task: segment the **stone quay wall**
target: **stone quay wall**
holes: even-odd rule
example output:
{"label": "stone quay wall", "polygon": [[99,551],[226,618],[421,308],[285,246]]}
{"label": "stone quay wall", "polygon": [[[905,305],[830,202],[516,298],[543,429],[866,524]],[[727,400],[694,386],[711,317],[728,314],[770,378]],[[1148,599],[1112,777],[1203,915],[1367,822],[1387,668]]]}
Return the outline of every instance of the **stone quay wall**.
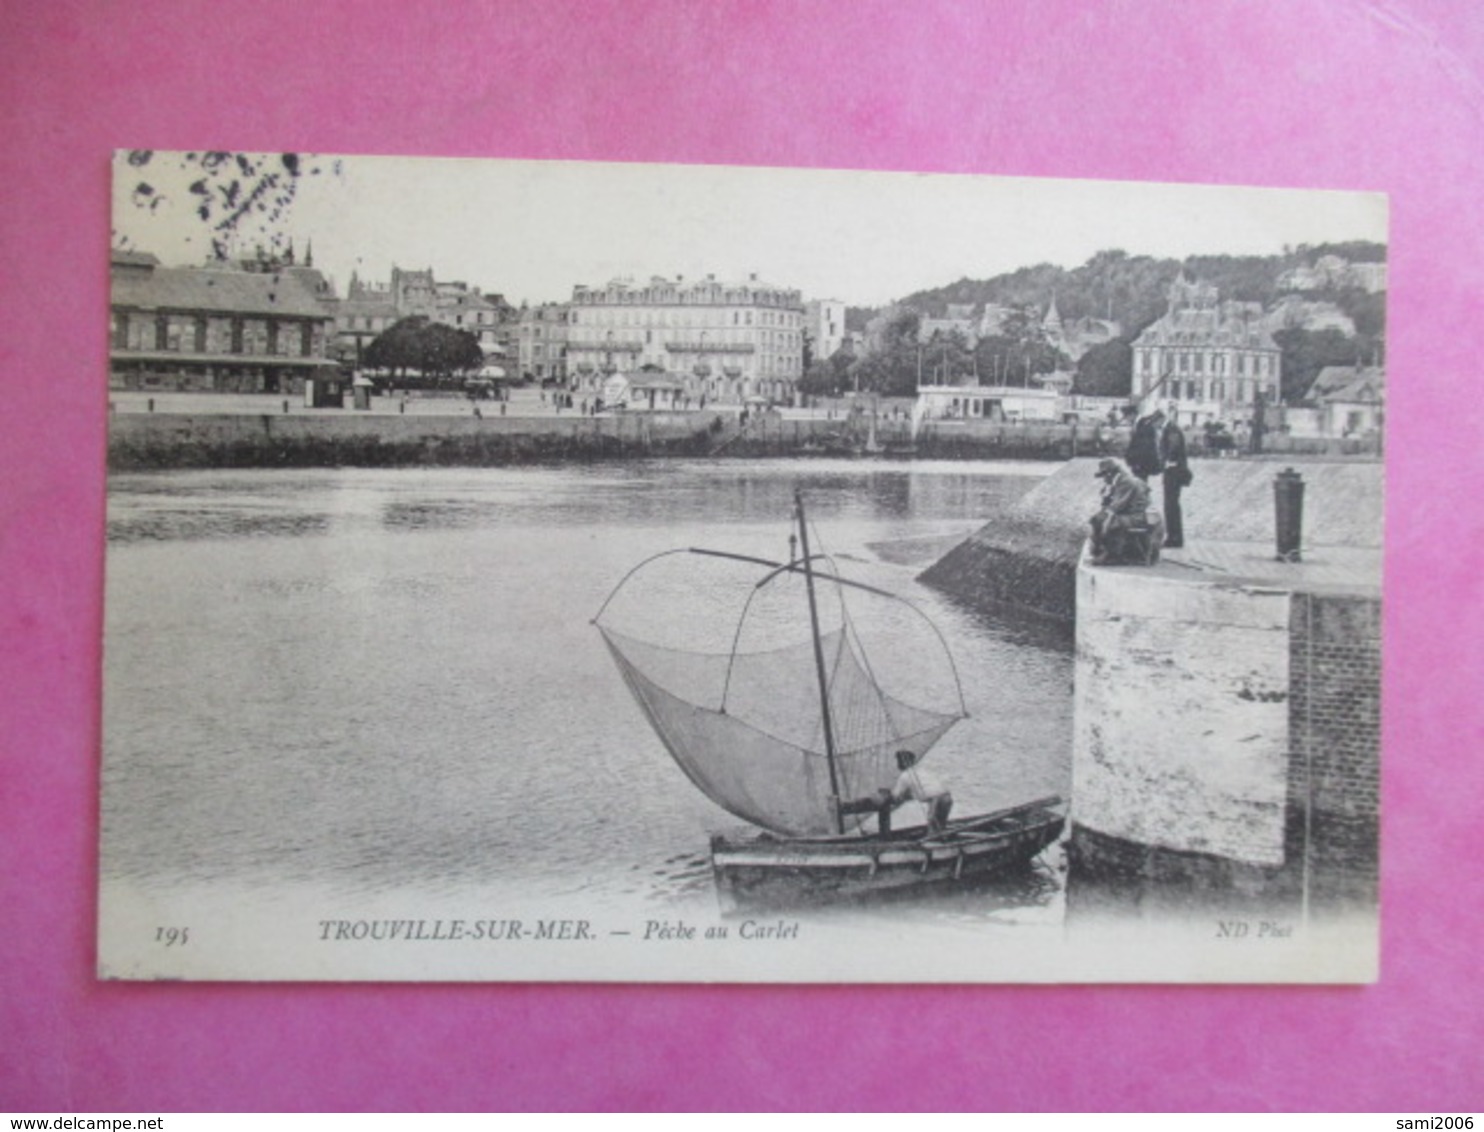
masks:
{"label": "stone quay wall", "polygon": [[1280,591],[1175,580],[1138,571],[1086,568],[1079,570],[1074,704],[1073,823],[1147,847],[1216,855],[1261,867],[1283,863],[1289,742],[1290,596]]}
{"label": "stone quay wall", "polygon": [[[1030,490],[1009,510],[986,525],[923,573],[922,580],[972,605],[1010,604],[1069,621],[1076,615],[1077,568],[1090,517],[1098,508],[1099,486],[1094,476],[1097,460],[1089,457],[1068,461]],[[1274,475],[1288,465],[1285,457],[1193,460],[1194,481],[1181,495],[1187,538],[1275,545]],[[1377,461],[1293,460],[1305,481],[1303,540],[1304,546],[1380,547],[1383,514],[1382,467]],[[1152,483],[1151,506],[1162,505],[1158,479]]]}
{"label": "stone quay wall", "polygon": [[1195,481],[1182,498],[1188,542],[1198,560],[1251,564],[1252,574],[1203,568],[1175,554],[1158,567],[1093,568],[1083,562],[1087,517],[1096,507],[1095,461],[1075,460],[1038,483],[1006,516],[992,521],[924,573],[923,578],[970,604],[1027,606],[1075,622],[1074,741],[1068,909],[1075,916],[1177,917],[1201,908],[1325,916],[1374,911],[1377,875],[1381,648],[1379,587],[1357,566],[1347,571],[1340,564],[1379,560],[1382,523],[1382,468],[1378,463],[1294,462],[1304,479],[1303,563],[1278,570],[1261,568],[1276,552],[1273,480],[1286,460],[1202,460],[1193,465]]}
{"label": "stone quay wall", "polygon": [[744,458],[879,455],[924,459],[1065,461],[1123,453],[1129,430],[1096,425],[982,420],[926,423],[915,432],[904,412],[881,417],[873,424],[868,415],[848,412],[808,417],[760,411],[741,424],[736,408],[698,412],[640,412],[588,417],[573,412],[564,416],[500,415],[498,402],[481,403],[482,417],[452,414],[437,420],[427,413],[398,414],[337,409],[303,409],[290,397],[291,412],[213,412],[113,413],[110,418],[109,466],[121,470],[176,467],[458,464],[473,466],[547,460],[583,460],[670,455]]}
{"label": "stone quay wall", "polygon": [[499,417],[498,406],[490,405],[482,417],[295,412],[280,414],[114,414],[109,421],[108,467],[118,471],[169,468],[450,465],[494,465],[563,460],[581,461],[668,455],[705,455],[715,446],[726,425],[711,414],[636,414],[606,417],[559,416],[542,418]]}
{"label": "stone quay wall", "polygon": [[1381,640],[1379,596],[1292,592],[1263,587],[1186,584],[1127,571],[1084,569],[1080,577],[1075,676],[1070,907],[1078,916],[1108,912],[1148,917],[1187,913],[1202,907],[1329,916],[1374,910],[1378,869]]}

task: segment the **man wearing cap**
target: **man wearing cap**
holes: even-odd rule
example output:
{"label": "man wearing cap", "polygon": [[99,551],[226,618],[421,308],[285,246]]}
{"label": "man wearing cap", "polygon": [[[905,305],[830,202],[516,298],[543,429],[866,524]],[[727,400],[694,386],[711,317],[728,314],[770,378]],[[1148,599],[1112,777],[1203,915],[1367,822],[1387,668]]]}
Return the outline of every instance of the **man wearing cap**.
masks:
{"label": "man wearing cap", "polygon": [[1096,477],[1104,482],[1101,510],[1089,519],[1092,533],[1091,561],[1094,566],[1108,561],[1107,540],[1110,533],[1126,530],[1146,523],[1150,499],[1149,485],[1134,476],[1122,461],[1114,458],[1103,458],[1099,463]]}

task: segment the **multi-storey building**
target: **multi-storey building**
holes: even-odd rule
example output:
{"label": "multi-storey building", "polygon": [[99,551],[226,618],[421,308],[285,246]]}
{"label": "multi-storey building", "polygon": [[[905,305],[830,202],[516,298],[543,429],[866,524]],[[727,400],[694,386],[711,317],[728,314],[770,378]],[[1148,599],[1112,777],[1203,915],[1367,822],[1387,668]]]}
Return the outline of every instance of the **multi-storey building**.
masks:
{"label": "multi-storey building", "polygon": [[515,330],[515,357],[518,375],[544,382],[553,381],[565,383],[568,375],[566,361],[569,315],[567,304],[544,303],[534,306],[524,306],[520,309]]}
{"label": "multi-storey building", "polygon": [[601,287],[576,286],[568,309],[567,364],[572,388],[600,394],[605,379],[616,373],[665,373],[680,380],[694,399],[737,403],[754,397],[778,403],[791,403],[802,371],[804,315],[800,291],[759,282],[754,274],[747,282],[723,283],[710,276],[696,282],[655,277],[643,284],[617,279]]}
{"label": "multi-storey building", "polygon": [[462,281],[436,282],[431,268],[416,272],[393,267],[389,284],[366,283],[353,272],[345,299],[340,302],[336,314],[337,354],[348,363],[357,364],[365,347],[382,332],[402,318],[423,317],[474,333],[486,355],[503,351],[510,308],[499,294],[486,294]]}
{"label": "multi-storey building", "polygon": [[329,352],[335,299],[324,277],[310,266],[266,259],[205,267],[163,267],[154,255],[116,250],[111,257],[110,383],[113,387],[299,393],[305,380],[334,365]]}
{"label": "multi-storey building", "polygon": [[1188,280],[1183,274],[1170,285],[1168,312],[1144,331],[1133,344],[1132,396],[1137,401],[1177,401],[1182,423],[1198,424],[1208,420],[1246,417],[1260,394],[1268,405],[1277,403],[1280,391],[1281,352],[1266,328],[1261,303],[1221,301],[1214,285]]}
{"label": "multi-storey building", "polygon": [[827,361],[844,345],[845,335],[846,303],[832,298],[808,301],[804,306],[804,335],[814,361]]}
{"label": "multi-storey building", "polygon": [[923,316],[919,323],[918,338],[920,342],[927,343],[936,335],[948,336],[954,334],[961,336],[969,348],[973,348],[978,340],[979,320],[975,318],[973,304],[946,304],[943,317]]}
{"label": "multi-storey building", "polygon": [[1282,274],[1278,280],[1278,289],[1289,291],[1311,291],[1324,289],[1359,288],[1371,293],[1387,291],[1387,266],[1385,262],[1351,263],[1339,256],[1327,255],[1318,258],[1313,265],[1296,267]]}

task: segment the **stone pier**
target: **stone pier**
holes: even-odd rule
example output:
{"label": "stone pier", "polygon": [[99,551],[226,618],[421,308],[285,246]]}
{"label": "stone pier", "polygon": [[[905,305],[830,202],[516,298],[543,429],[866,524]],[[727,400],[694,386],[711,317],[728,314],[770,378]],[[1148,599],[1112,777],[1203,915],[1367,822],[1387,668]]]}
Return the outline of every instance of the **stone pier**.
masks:
{"label": "stone pier", "polygon": [[1074,460],[1027,493],[1009,515],[987,525],[922,576],[970,603],[1012,603],[1075,619],[1074,735],[1068,917],[1111,915],[1159,918],[1205,908],[1285,911],[1295,916],[1375,912],[1380,731],[1382,468],[1378,462],[1295,462],[1306,486],[1301,562],[1276,561],[1273,479],[1288,463],[1245,459],[1198,461],[1184,503],[1187,543],[1152,567],[1093,567],[1085,558],[1086,519],[1097,506],[1096,461]]}
{"label": "stone pier", "polygon": [[1071,843],[1074,878],[1068,906],[1075,912],[1112,911],[1157,916],[1201,905],[1319,915],[1365,908],[1375,900],[1378,827],[1380,644],[1379,549],[1315,547],[1304,563],[1278,563],[1270,545],[1193,540],[1153,569],[1093,567],[1084,562],[1078,570]]}

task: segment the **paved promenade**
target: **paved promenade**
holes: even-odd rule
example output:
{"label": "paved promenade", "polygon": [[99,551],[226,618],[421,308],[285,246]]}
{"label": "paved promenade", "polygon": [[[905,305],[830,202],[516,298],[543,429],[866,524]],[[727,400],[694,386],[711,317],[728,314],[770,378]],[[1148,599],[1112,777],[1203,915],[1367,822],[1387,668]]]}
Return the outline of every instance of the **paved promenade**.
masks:
{"label": "paved promenade", "polygon": [[[460,396],[439,397],[410,394],[403,408],[402,397],[371,397],[369,410],[306,408],[300,395],[270,394],[113,390],[109,394],[109,402],[116,413],[284,415],[287,402],[287,413],[320,416],[369,416],[472,417],[476,406],[485,418],[503,415],[522,418],[569,417],[582,416],[583,397],[575,395],[576,408],[558,409],[552,392],[528,388],[512,389],[509,402],[472,401]],[[838,406],[813,409],[780,409],[784,419],[844,419],[845,408]],[[741,406],[709,403],[706,411],[737,412]]]}
{"label": "paved promenade", "polygon": [[1366,547],[1322,546],[1304,550],[1299,563],[1277,561],[1275,543],[1237,542],[1196,538],[1188,540],[1182,549],[1166,549],[1154,573],[1174,578],[1261,585],[1312,592],[1376,593],[1381,585],[1381,549]]}

